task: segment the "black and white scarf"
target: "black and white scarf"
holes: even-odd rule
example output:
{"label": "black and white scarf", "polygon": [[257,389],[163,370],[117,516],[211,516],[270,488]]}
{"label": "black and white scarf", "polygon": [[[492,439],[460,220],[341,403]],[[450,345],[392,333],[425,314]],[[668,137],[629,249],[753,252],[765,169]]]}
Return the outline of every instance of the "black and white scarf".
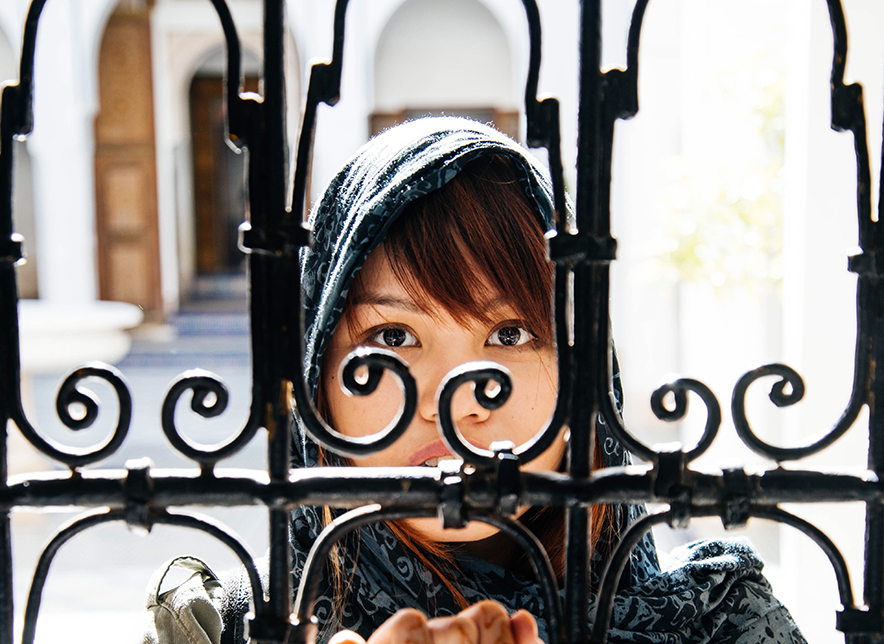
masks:
{"label": "black and white scarf", "polygon": [[[371,140],[339,171],[310,217],[315,243],[302,253],[302,278],[307,328],[305,376],[316,393],[321,358],[338,323],[350,283],[370,252],[381,243],[406,204],[445,185],[469,162],[483,155],[498,155],[509,159],[545,230],[552,228],[552,192],[544,169],[527,150],[488,126],[460,118],[427,118],[394,127]],[[774,597],[761,571],[763,563],[746,540],[708,541],[692,544],[672,554],[675,567],[661,571],[650,532],[635,548],[615,602],[609,642],[703,642],[767,644],[777,642],[805,642],[788,612]],[[445,586],[383,524],[362,528],[357,538],[346,541],[340,555],[349,590],[344,609],[338,613],[332,588],[326,579],[315,608],[323,641],[339,629],[351,629],[367,637],[398,609],[413,607],[438,617],[459,612],[459,607]],[[513,572],[471,557],[459,556],[456,581],[469,603],[491,598],[513,611],[524,607],[538,619],[541,637],[546,637],[545,607],[538,584]],[[299,507],[292,515],[295,587],[311,545],[323,528],[321,508]],[[316,466],[318,451],[300,424],[296,422],[295,467]],[[627,464],[629,456],[602,425],[599,430],[607,466]],[[620,507],[621,526],[625,527],[645,512],[642,505]],[[610,551],[615,543],[606,543],[596,551]],[[597,573],[593,573],[590,587],[598,587]],[[615,394],[619,396],[619,373],[615,379]]]}

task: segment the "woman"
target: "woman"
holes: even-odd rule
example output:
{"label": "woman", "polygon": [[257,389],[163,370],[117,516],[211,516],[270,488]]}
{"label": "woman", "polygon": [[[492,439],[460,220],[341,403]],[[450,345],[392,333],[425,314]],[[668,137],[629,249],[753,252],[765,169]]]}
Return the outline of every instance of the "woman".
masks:
{"label": "woman", "polygon": [[[305,374],[326,420],[340,432],[355,437],[380,431],[396,413],[401,398],[391,375],[386,374],[375,394],[362,398],[347,397],[338,384],[340,362],[358,345],[394,350],[409,364],[418,386],[418,411],[405,433],[390,449],[352,461],[352,465],[434,465],[449,456],[436,431],[436,389],[447,372],[466,361],[493,360],[512,372],[513,394],[503,407],[491,412],[478,405],[466,386],[452,399],[452,415],[465,439],[486,449],[496,439],[524,443],[544,426],[554,407],[557,383],[550,307],[551,269],[544,257],[544,235],[551,227],[551,195],[544,172],[524,149],[492,129],[465,119],[439,118],[411,122],[383,133],[362,148],[334,179],[310,219],[316,242],[301,258],[307,323]],[[475,522],[458,531],[443,531],[436,520],[422,519],[366,527],[338,547],[315,608],[322,640],[376,644],[383,642],[533,644],[548,633],[541,593],[523,554],[496,530]],[[610,642],[804,642],[787,611],[772,596],[757,556],[746,542],[704,542],[680,552],[680,567],[661,572],[650,534],[636,548],[620,588],[609,638]],[[623,529],[644,511],[638,506],[594,508],[590,539],[594,560],[603,561]],[[563,577],[563,513],[557,508],[521,508],[520,520],[544,542],[559,578]],[[296,579],[317,536],[331,515],[321,508],[301,507],[293,513],[293,547]],[[342,463],[341,458],[320,449],[298,425],[295,466]],[[226,634],[237,642],[241,614],[244,596],[235,583],[227,585]],[[629,457],[601,426],[596,467],[625,464]],[[563,431],[546,452],[525,467],[536,470],[560,470],[567,446]],[[599,581],[595,573],[587,582],[595,589]],[[201,573],[196,588],[212,578]]]}

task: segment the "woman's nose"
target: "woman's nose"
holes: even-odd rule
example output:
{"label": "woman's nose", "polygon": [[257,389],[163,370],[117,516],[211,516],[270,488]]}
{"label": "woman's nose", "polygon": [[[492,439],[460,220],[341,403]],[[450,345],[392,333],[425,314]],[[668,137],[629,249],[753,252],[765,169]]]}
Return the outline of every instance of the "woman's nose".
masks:
{"label": "woman's nose", "polygon": [[[453,369],[471,360],[466,359],[458,362],[447,362],[443,365],[437,363],[433,369],[416,377],[419,397],[418,412],[423,419],[435,423],[438,413],[438,390],[446,375]],[[451,415],[453,420],[461,426],[483,422],[489,418],[491,412],[483,407],[476,399],[474,391],[475,385],[471,383],[464,383],[455,392],[451,400]]]}

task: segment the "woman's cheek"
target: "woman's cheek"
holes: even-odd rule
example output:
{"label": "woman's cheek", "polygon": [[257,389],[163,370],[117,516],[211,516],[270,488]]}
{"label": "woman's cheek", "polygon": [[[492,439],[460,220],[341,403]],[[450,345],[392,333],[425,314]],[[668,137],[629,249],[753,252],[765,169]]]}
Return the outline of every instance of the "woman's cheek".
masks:
{"label": "woman's cheek", "polygon": [[519,362],[506,365],[513,377],[513,390],[509,401],[522,406],[522,413],[527,412],[539,415],[551,415],[555,405],[557,385],[557,373],[554,367],[555,361],[536,359],[531,361]]}
{"label": "woman's cheek", "polygon": [[385,373],[375,392],[365,396],[350,395],[341,390],[336,377],[333,386],[338,387],[338,392],[333,399],[332,415],[341,425],[335,429],[346,435],[359,437],[374,434],[382,431],[392,422],[401,404],[402,394],[393,377],[389,373]]}

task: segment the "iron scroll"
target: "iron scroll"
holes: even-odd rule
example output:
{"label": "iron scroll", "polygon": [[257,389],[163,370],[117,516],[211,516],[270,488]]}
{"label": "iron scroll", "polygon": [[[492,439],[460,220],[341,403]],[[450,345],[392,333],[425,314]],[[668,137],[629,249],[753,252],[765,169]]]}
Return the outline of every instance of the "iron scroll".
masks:
{"label": "iron scroll", "polygon": [[[609,322],[610,267],[617,250],[609,225],[614,123],[638,113],[639,38],[648,0],[636,2],[628,35],[626,69],[601,72],[601,2],[581,1],[581,71],[577,182],[574,217],[569,216],[562,163],[559,102],[537,97],[541,44],[540,14],[535,0],[522,0],[530,48],[525,101],[528,144],[546,148],[553,182],[557,232],[549,241],[548,255],[555,266],[554,314],[559,390],[554,415],[528,444],[479,451],[462,439],[451,417],[450,404],[456,388],[471,385],[478,403],[489,409],[505,405],[513,384],[503,367],[490,363],[466,364],[449,373],[439,392],[440,435],[465,462],[456,473],[439,468],[318,468],[314,471],[292,471],[290,439],[295,414],[323,448],[354,457],[383,449],[405,431],[416,409],[416,386],[404,362],[383,350],[359,350],[346,359],[341,378],[351,393],[371,396],[383,371],[390,371],[400,384],[402,405],[388,429],[359,443],[340,435],[320,417],[303,375],[303,302],[274,297],[278,292],[300,292],[299,250],[311,242],[304,211],[318,104],[334,105],[339,100],[347,0],[336,0],[332,61],[312,66],[290,189],[285,121],[283,51],[284,1],[265,0],[263,96],[243,94],[240,39],[226,0],[212,0],[226,39],[228,133],[232,144],[249,151],[250,220],[242,226],[241,246],[248,253],[251,299],[252,398],[248,421],[229,443],[208,449],[190,444],[174,426],[175,409],[186,393],[192,395],[191,409],[209,419],[226,410],[227,388],[216,375],[197,370],[180,375],[164,398],[160,427],[176,450],[199,465],[188,473],[143,467],[79,471],[112,455],[126,438],[133,404],[123,375],[110,366],[91,364],[74,371],[63,383],[56,402],[59,417],[72,431],[90,425],[102,405],[82,384],[91,377],[111,384],[120,412],[110,437],[97,448],[80,451],[44,440],[26,418],[21,401],[18,296],[14,265],[23,258],[22,239],[13,229],[13,140],[29,135],[37,26],[47,0],[33,0],[26,20],[18,82],[3,88],[0,110],[0,407],[4,426],[12,419],[31,445],[67,467],[67,471],[8,479],[8,440],[0,441],[0,644],[14,644],[10,512],[65,504],[92,508],[61,530],[46,548],[34,574],[21,643],[33,643],[42,593],[54,555],[68,540],[108,521],[123,521],[146,528],[163,522],[202,531],[230,547],[245,566],[255,604],[252,634],[258,642],[313,642],[312,601],[327,550],[349,530],[371,521],[440,515],[451,526],[467,520],[485,521],[512,535],[529,554],[551,613],[552,643],[606,642],[619,577],[635,545],[653,524],[687,525],[695,517],[719,517],[727,529],[753,518],[780,522],[804,533],[823,551],[834,571],[842,606],[837,623],[849,643],[884,642],[884,486],[884,438],[878,430],[883,412],[872,403],[884,397],[884,284],[884,224],[871,216],[871,175],[861,86],[843,84],[848,37],[841,2],[827,0],[834,41],[831,91],[833,128],[853,134],[856,158],[860,253],[848,265],[858,275],[856,348],[852,394],[840,419],[806,447],[772,446],[750,427],[744,403],[749,386],[764,376],[778,376],[769,397],[778,406],[796,404],[803,396],[801,376],[785,365],[767,365],[746,373],[734,387],[731,410],[740,439],[775,464],[768,472],[749,473],[740,468],[713,473],[695,471],[690,464],[710,447],[720,431],[721,409],[713,392],[700,381],[683,377],[663,386],[651,396],[651,409],[663,422],[684,417],[690,396],[703,402],[707,416],[702,438],[690,449],[644,445],[626,426],[611,397],[614,362]],[[779,507],[781,503],[860,502],[867,508],[863,602],[855,600],[843,555],[819,528]],[[627,531],[603,574],[594,619],[590,619],[588,519],[593,504],[659,502],[669,509],[643,518]],[[170,507],[255,505],[269,509],[269,583],[262,585],[254,559],[229,529]],[[854,427],[863,407],[869,408],[869,464],[866,472],[834,474],[778,466],[822,451]],[[300,504],[355,508],[330,526],[316,544],[296,594],[291,586],[290,510]],[[556,505],[566,507],[566,576],[561,590],[541,546],[511,515],[521,505]],[[596,429],[601,423],[647,465],[594,470],[591,459]],[[251,441],[261,429],[269,433],[267,472],[228,471],[217,465]],[[563,474],[522,471],[565,427],[570,427],[570,456]],[[368,380],[355,377],[365,368]]]}

